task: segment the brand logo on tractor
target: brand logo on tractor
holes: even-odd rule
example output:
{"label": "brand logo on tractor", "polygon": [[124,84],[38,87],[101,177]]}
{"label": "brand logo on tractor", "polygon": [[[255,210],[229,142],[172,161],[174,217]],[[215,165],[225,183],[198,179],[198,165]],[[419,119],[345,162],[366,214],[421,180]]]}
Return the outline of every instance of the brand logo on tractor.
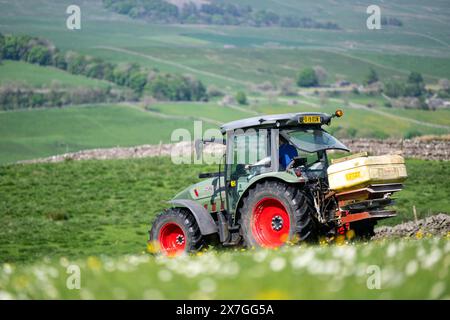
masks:
{"label": "brand logo on tractor", "polygon": [[361,177],[361,173],[360,171],[356,171],[356,172],[347,173],[346,176],[345,175],[347,181],[354,180]]}

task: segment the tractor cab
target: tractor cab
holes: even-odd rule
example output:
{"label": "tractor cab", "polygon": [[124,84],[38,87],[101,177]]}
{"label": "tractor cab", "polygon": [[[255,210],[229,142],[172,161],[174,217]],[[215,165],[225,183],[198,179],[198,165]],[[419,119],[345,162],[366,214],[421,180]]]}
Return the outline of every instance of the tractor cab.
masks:
{"label": "tractor cab", "polygon": [[227,195],[227,208],[229,212],[234,214],[239,200],[245,190],[256,181],[265,178],[276,177],[281,174],[296,183],[317,180],[327,183],[328,162],[327,151],[332,150],[350,151],[345,145],[323,129],[322,125],[328,125],[333,117],[341,117],[343,112],[339,110],[332,116],[322,113],[304,113],[272,115],[241,120],[228,123],[221,127],[222,132],[226,137],[225,187]]}

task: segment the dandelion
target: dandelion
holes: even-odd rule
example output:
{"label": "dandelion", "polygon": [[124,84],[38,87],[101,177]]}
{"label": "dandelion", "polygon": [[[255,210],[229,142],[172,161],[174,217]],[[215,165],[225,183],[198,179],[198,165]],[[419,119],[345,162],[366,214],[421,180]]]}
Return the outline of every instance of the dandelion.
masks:
{"label": "dandelion", "polygon": [[89,269],[96,271],[100,270],[102,265],[100,260],[97,257],[91,256],[87,258],[87,265]]}
{"label": "dandelion", "polygon": [[159,252],[159,245],[157,241],[149,241],[148,240],[146,249],[148,253],[155,254]]}
{"label": "dandelion", "polygon": [[340,235],[336,237],[336,243],[339,247],[340,246],[345,244],[345,240],[346,240],[344,235]]}
{"label": "dandelion", "polygon": [[422,231],[419,229],[416,233],[415,235],[417,239],[422,239],[424,235]]}
{"label": "dandelion", "polygon": [[[320,236],[319,241],[320,246],[327,246],[328,244],[327,238],[325,237],[321,237]],[[333,237],[332,239],[334,239]]]}
{"label": "dandelion", "polygon": [[291,298],[289,294],[287,292],[279,290],[273,289],[274,290],[264,291],[262,292],[257,294],[255,298],[257,300],[287,300]]}
{"label": "dandelion", "polygon": [[355,236],[355,231],[352,229],[351,229],[347,231],[346,236],[348,240],[350,240],[354,238]]}

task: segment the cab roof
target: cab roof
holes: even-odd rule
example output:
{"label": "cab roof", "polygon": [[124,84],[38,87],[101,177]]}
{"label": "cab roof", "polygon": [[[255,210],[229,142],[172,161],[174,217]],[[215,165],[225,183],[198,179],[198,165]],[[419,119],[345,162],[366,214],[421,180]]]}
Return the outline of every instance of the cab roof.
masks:
{"label": "cab roof", "polygon": [[250,128],[269,127],[279,127],[297,125],[305,125],[300,122],[301,119],[306,116],[321,116],[321,122],[314,125],[319,126],[326,124],[327,125],[330,123],[332,116],[328,114],[324,113],[314,112],[301,112],[299,113],[292,113],[269,115],[263,115],[234,121],[223,124],[220,128],[223,133],[234,130],[239,129]]}

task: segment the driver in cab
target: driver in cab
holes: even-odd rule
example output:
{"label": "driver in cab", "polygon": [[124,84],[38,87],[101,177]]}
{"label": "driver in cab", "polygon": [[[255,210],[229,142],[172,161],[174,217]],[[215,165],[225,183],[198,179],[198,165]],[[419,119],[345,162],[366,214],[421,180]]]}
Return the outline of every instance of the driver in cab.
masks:
{"label": "driver in cab", "polygon": [[279,138],[279,160],[280,170],[284,171],[292,160],[296,157],[298,156],[298,152],[296,148],[287,141],[284,137],[280,135]]}

